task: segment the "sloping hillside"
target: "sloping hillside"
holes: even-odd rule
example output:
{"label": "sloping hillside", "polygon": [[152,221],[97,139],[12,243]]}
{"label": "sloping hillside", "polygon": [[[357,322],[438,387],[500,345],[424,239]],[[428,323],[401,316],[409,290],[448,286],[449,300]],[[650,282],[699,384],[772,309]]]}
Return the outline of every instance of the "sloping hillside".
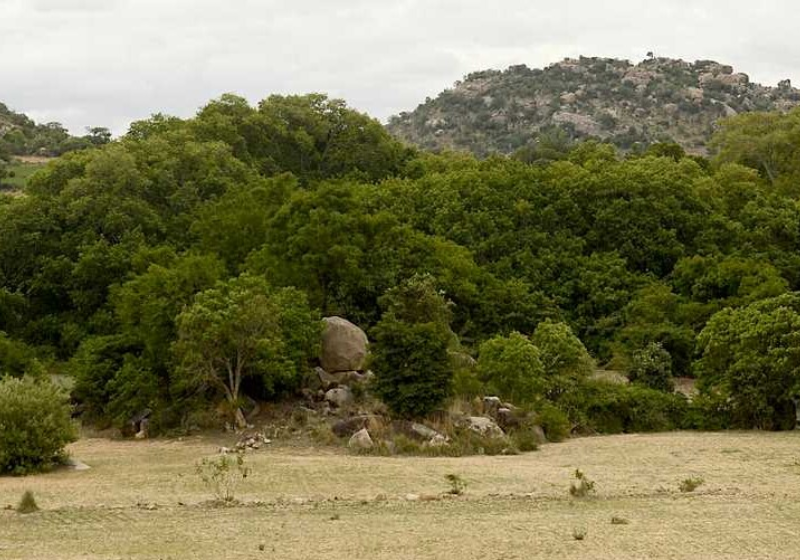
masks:
{"label": "sloping hillside", "polygon": [[433,99],[428,99],[411,112],[405,112],[389,120],[388,129],[397,136],[423,148],[468,150],[479,155],[495,152],[510,153],[545,133],[565,134],[572,139],[597,138],[611,142],[624,150],[659,141],[676,141],[690,153],[701,154],[717,120],[740,112],[786,110],[800,103],[800,92],[786,80],[774,87],[767,87],[751,82],[746,74],[735,72],[732,67],[711,61],[690,62],[666,58],[649,58],[636,65],[624,60],[582,57],[578,59],[567,59],[543,69],[531,69],[524,65],[511,66],[505,71],[490,70],[472,73]]}
{"label": "sloping hillside", "polygon": [[81,149],[108,142],[110,138],[110,134],[107,128],[92,128],[87,131],[87,135],[79,137],[73,136],[58,122],[38,124],[24,114],[13,111],[4,104],[0,102],[0,159],[6,159],[10,156],[42,156],[51,157],[60,155],[69,151]]}

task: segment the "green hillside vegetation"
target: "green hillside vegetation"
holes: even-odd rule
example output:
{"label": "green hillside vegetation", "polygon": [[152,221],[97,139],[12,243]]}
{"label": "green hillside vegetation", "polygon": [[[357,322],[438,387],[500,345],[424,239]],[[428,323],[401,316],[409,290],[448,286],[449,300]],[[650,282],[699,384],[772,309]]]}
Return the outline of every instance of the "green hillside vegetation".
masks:
{"label": "green hillside vegetation", "polygon": [[86,135],[79,137],[73,136],[59,123],[55,122],[43,124],[38,124],[25,115],[11,110],[0,102],[0,191],[18,191],[24,187],[29,177],[41,167],[41,162],[27,160],[19,161],[19,156],[34,156],[39,159],[59,156],[71,151],[76,151],[103,145],[110,141],[111,135],[108,129],[100,127],[89,128]]}
{"label": "green hillside vegetation", "polygon": [[[152,408],[153,430],[184,425],[189,415],[225,400],[284,398],[301,392],[315,355],[314,337],[321,315],[341,315],[362,326],[374,341],[379,394],[395,400],[397,413],[411,417],[455,395],[470,395],[485,388],[525,400],[553,421],[565,413],[576,430],[609,432],[701,427],[783,428],[793,424],[800,369],[796,341],[800,333],[800,173],[795,164],[800,146],[800,109],[785,115],[756,113],[728,119],[714,138],[712,160],[686,156],[678,145],[656,145],[640,155],[623,155],[611,144],[588,142],[553,149],[532,163],[498,155],[482,160],[465,154],[420,152],[395,139],[376,121],[349,108],[343,102],[316,95],[271,96],[254,107],[232,94],[210,102],[188,121],[162,115],[132,124],[129,134],[98,149],[67,153],[30,179],[24,197],[0,200],[0,369],[14,376],[58,370],[73,374],[84,420],[118,425],[140,409]],[[591,360],[635,373],[632,385],[614,385],[590,380]],[[478,371],[458,371],[439,360],[426,378],[431,358],[458,351],[478,358]],[[698,376],[701,395],[691,403],[669,390],[672,376]],[[397,375],[403,351],[415,362],[414,375]],[[508,366],[519,356],[536,357],[523,372]]]}
{"label": "green hillside vegetation", "polygon": [[472,73],[434,98],[429,98],[415,109],[392,118],[388,129],[399,138],[430,150],[465,150],[481,156],[497,152],[507,154],[522,150],[524,156],[541,144],[560,143],[593,138],[608,142],[626,151],[636,151],[658,142],[676,142],[692,154],[706,155],[706,144],[720,118],[753,111],[785,111],[800,103],[800,92],[786,79],[776,87],[767,87],[751,82],[746,74],[734,72],[733,67],[706,60],[691,63],[681,60],[651,57],[635,65],[626,60],[582,57],[564,60],[542,69],[531,69],[524,65],[511,66],[505,71],[490,70]]}

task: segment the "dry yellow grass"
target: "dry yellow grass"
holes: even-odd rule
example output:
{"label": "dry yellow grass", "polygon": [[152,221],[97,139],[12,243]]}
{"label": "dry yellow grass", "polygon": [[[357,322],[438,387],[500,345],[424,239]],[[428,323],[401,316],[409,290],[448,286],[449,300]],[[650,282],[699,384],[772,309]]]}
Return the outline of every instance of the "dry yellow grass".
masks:
{"label": "dry yellow grass", "polygon": [[[252,453],[247,458],[253,472],[240,488],[241,506],[220,509],[204,503],[211,497],[193,471],[197,459],[214,454],[221,441],[199,437],[176,441],[123,442],[85,438],[71,447],[72,454],[93,467],[87,472],[58,472],[25,478],[0,478],[0,506],[15,504],[26,488],[34,491],[42,512],[24,516],[8,510],[0,510],[0,559],[174,559],[183,558],[380,559],[474,558],[721,559],[800,558],[796,538],[800,509],[800,433],[682,433],[585,438],[542,447],[541,451],[513,457],[434,458],[353,457],[337,451],[276,447]],[[573,469],[580,468],[597,484],[597,497],[578,501],[567,495]],[[456,472],[470,484],[464,497],[406,501],[405,495],[437,496],[448,490],[444,475]],[[677,489],[682,478],[701,477],[706,482],[691,494]],[[589,530],[584,541],[572,538],[575,528]],[[612,515],[630,520],[628,525],[611,525]]]}

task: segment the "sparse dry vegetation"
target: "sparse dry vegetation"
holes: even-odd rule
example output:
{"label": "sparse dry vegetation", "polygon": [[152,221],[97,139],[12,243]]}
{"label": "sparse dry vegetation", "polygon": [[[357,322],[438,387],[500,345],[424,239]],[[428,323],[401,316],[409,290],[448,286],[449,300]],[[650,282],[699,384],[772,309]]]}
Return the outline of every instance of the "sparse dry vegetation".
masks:
{"label": "sparse dry vegetation", "polygon": [[[797,477],[794,465],[800,433],[745,432],[741,433],[682,433],[582,438],[540,448],[536,453],[513,456],[451,458],[367,457],[349,455],[339,448],[269,447],[245,456],[254,473],[237,492],[238,505],[218,509],[208,503],[208,489],[192,470],[199,458],[213,456],[226,439],[195,436],[181,440],[136,442],[84,439],[70,446],[70,453],[93,467],[83,473],[64,470],[23,478],[0,478],[0,505],[13,504],[30,488],[47,507],[33,517],[0,508],[0,558],[29,560],[181,559],[253,558],[263,543],[268,554],[288,560],[340,557],[375,560],[408,558],[433,559],[512,558],[524,549],[526,558],[586,558],[589,542],[592,557],[601,560],[700,558],[715,560],[739,558],[784,559],[797,557],[794,543],[784,535],[793,533],[800,510],[800,485],[786,484],[786,476]],[[600,484],[603,498],[575,503],[564,492],[565,465],[577,465]],[[707,479],[707,491],[684,501],[674,482],[684,477],[689,460],[694,474]],[[441,496],[444,477],[451,472],[469,481],[469,491],[457,499],[427,500],[421,496]],[[609,527],[611,517],[635,521],[635,531]],[[575,527],[587,529],[583,543],[576,543],[570,531]],[[409,492],[421,497],[416,502],[404,499]]]}

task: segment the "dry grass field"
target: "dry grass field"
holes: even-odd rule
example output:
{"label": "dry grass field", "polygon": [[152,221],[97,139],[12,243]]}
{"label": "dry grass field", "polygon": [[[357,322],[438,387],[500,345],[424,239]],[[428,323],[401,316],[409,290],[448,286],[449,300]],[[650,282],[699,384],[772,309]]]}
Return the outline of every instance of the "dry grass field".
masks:
{"label": "dry grass field", "polygon": [[[240,506],[220,507],[207,503],[211,496],[193,469],[198,459],[213,454],[224,441],[206,437],[138,442],[83,439],[69,448],[73,456],[92,466],[87,472],[64,471],[24,478],[0,478],[0,559],[300,559],[557,559],[800,559],[800,433],[735,433],[680,433],[583,438],[545,446],[539,451],[518,456],[457,458],[411,458],[355,457],[339,451],[274,446],[247,454],[252,473],[239,488]],[[596,484],[596,496],[585,499],[570,498],[568,490],[574,469],[581,468]],[[34,491],[42,511],[24,516],[2,507],[13,506],[27,488]],[[446,473],[458,474],[469,483],[464,496],[444,498]],[[699,476],[706,482],[689,494],[678,490],[680,480]],[[626,519],[629,524],[611,524],[613,516]],[[574,531],[587,533],[583,540],[574,539]],[[415,494],[421,498],[411,502],[406,495]]]}

